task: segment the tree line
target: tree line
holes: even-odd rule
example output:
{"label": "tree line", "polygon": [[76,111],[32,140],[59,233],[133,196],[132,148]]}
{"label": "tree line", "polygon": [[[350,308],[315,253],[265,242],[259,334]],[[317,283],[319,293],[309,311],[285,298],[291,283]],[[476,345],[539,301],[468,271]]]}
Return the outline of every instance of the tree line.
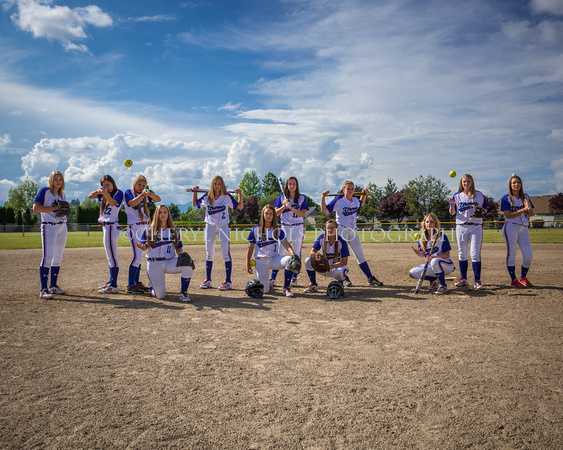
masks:
{"label": "tree line", "polygon": [[[378,186],[374,183],[368,183],[366,187],[369,193],[358,214],[358,220],[365,222],[385,222],[395,220],[400,221],[407,218],[417,222],[432,211],[443,221],[451,220],[446,199],[453,194],[444,182],[431,175],[421,176],[409,181],[400,189],[390,177],[384,186]],[[276,175],[270,172],[260,179],[255,171],[245,172],[239,185],[243,195],[243,209],[231,212],[231,222],[238,224],[250,224],[259,222],[261,210],[266,203],[273,204],[281,193],[280,187]],[[31,179],[27,179],[17,186],[9,190],[8,200],[0,210],[0,224],[32,225],[38,222],[38,216],[32,210],[34,200],[40,186]],[[68,222],[85,223],[96,223],[99,216],[99,203],[95,200],[86,198],[81,203],[79,199],[73,199],[69,202],[71,206]],[[171,203],[169,206],[173,220],[188,223],[201,223],[204,219],[204,210],[190,205],[184,213],[177,204]],[[549,200],[549,210],[550,214],[563,214],[563,193],[558,193]],[[315,220],[321,224],[333,215],[320,212],[320,205],[310,196],[303,194],[307,199],[310,209],[316,208],[318,215]],[[486,196],[489,209],[484,219],[494,220],[499,216],[498,204],[493,197]],[[119,223],[127,223],[126,214],[122,209],[119,214]],[[152,214],[156,206],[150,203],[149,210]],[[363,190],[361,186],[356,186],[355,191]]]}

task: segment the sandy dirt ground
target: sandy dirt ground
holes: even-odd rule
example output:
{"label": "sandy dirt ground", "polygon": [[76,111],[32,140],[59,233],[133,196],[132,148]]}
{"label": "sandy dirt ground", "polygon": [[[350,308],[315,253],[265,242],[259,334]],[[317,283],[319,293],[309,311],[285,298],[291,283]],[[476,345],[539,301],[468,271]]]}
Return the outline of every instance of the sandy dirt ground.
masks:
{"label": "sandy dirt ground", "polygon": [[[328,300],[323,289],[329,281],[319,276],[320,294],[302,294],[307,275],[301,274],[295,298],[283,298],[279,286],[261,301],[246,297],[243,286],[251,278],[243,269],[245,246],[233,246],[235,291],[199,290],[204,277],[204,246],[189,246],[197,266],[190,290],[192,304],[179,303],[179,275],[167,276],[168,296],[163,300],[125,293],[130,252],[120,247],[120,294],[100,295],[95,288],[108,280],[107,263],[103,249],[66,249],[58,284],[69,293],[47,300],[38,299],[40,250],[0,251],[2,274],[0,309],[1,393],[0,448],[282,448],[309,449],[358,448],[563,448],[563,282],[562,245],[534,244],[535,258],[529,276],[535,287],[517,290],[508,287],[504,244],[486,244],[483,249],[483,291],[455,288],[450,279],[448,295],[413,294],[414,281],[407,277],[408,269],[420,262],[407,244],[372,244],[363,246],[372,268],[385,287],[369,287],[352,257],[350,277],[355,284],[341,301]],[[224,267],[217,254],[213,282],[218,287],[224,276]]]}

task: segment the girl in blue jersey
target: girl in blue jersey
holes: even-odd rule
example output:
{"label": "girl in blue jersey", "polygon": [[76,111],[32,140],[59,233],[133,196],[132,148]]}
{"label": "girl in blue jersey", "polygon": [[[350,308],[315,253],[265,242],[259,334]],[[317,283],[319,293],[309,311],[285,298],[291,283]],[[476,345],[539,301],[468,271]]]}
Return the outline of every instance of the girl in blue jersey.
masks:
{"label": "girl in blue jersey", "polygon": [[103,241],[109,265],[110,279],[106,285],[99,287],[99,293],[109,294],[118,293],[117,281],[119,270],[119,266],[117,250],[117,244],[121,229],[118,223],[118,216],[123,200],[123,192],[117,188],[114,179],[109,175],[104,175],[100,181],[100,188],[90,193],[88,198],[97,199],[100,203],[100,215],[97,221],[103,226]]}
{"label": "girl in blue jersey", "polygon": [[[274,207],[267,203],[262,209],[260,221],[259,225],[253,227],[248,237],[249,245],[246,255],[246,268],[248,273],[252,274],[253,270],[250,264],[253,255],[256,262],[256,274],[258,279],[264,286],[264,293],[268,293],[270,289],[268,274],[270,269],[278,270],[284,268],[292,257],[290,256],[280,256],[279,250],[280,243],[292,255],[296,255],[291,245],[285,237],[285,233],[278,227],[277,218]],[[283,294],[288,297],[293,297],[290,287],[291,279],[293,272],[286,269]]]}
{"label": "girl in blue jersey", "polygon": [[[64,249],[66,244],[67,234],[67,216],[56,217],[56,213],[59,207],[55,205],[55,200],[60,200],[67,201],[64,192],[65,184],[63,174],[58,171],[54,171],[50,174],[48,186],[39,189],[33,203],[33,211],[40,214],[41,220],[42,258],[40,266],[40,277],[41,285],[40,298],[47,299],[52,298],[54,294],[65,294],[65,291],[59,288],[58,283],[58,277]],[[49,272],[51,273],[50,284],[48,288]]]}
{"label": "girl in blue jersey", "polygon": [[127,216],[127,231],[133,254],[133,258],[129,267],[129,273],[127,293],[142,293],[148,290],[140,281],[141,261],[143,253],[135,244],[140,242],[140,238],[148,227],[150,220],[150,216],[148,204],[154,202],[160,202],[161,198],[157,194],[149,192],[146,188],[147,184],[147,180],[143,175],[139,175],[134,179],[132,188],[125,191],[124,196],[125,200],[124,205]]}
{"label": "girl in blue jersey", "polygon": [[[280,217],[281,227],[297,255],[301,258],[302,245],[305,234],[304,219],[309,208],[307,200],[304,195],[300,194],[299,185],[297,178],[292,176],[287,179],[282,193],[276,200],[274,204],[276,215]],[[278,270],[273,270],[271,275],[270,284],[274,285]],[[292,286],[296,286],[297,274],[293,274],[291,284]]]}
{"label": "girl in blue jersey", "polygon": [[147,275],[149,279],[151,288],[151,292],[154,297],[161,299],[166,296],[166,291],[165,274],[181,274],[181,285],[180,300],[183,302],[191,302],[187,293],[192,275],[192,268],[188,266],[177,266],[177,255],[182,253],[183,247],[180,234],[173,224],[169,209],[166,205],[159,205],[156,209],[150,226],[144,233],[140,242],[135,244],[140,250],[147,251]]}
{"label": "girl in blue jersey", "polygon": [[[524,193],[522,179],[514,173],[509,180],[508,187],[508,194],[502,197],[500,209],[505,214],[505,223],[502,230],[507,249],[507,258],[506,262],[508,271],[512,280],[511,286],[516,288],[529,287],[533,286],[531,282],[527,279],[527,274],[532,262],[533,255],[528,228],[529,223],[529,219],[533,214],[533,205],[528,195]],[[519,245],[523,259],[521,267],[520,279],[516,277],[516,253]]]}
{"label": "girl in blue jersey", "polygon": [[[440,222],[438,218],[435,214],[431,213],[424,218],[421,224],[421,235],[418,244],[418,248],[412,247],[413,251],[419,256],[426,259],[429,264],[425,277],[431,284],[429,289],[436,289],[436,294],[445,294],[447,291],[445,276],[453,272],[455,268],[450,256],[451,246],[447,237],[441,230]],[[425,264],[422,264],[410,270],[409,277],[419,280]],[[431,247],[435,233],[439,233],[436,243]]]}
{"label": "girl in blue jersey", "polygon": [[211,276],[215,251],[215,244],[218,235],[225,266],[226,276],[224,281],[219,287],[220,290],[228,290],[233,289],[231,278],[232,268],[232,262],[230,252],[230,233],[229,224],[230,220],[229,209],[242,209],[243,205],[242,196],[242,191],[238,188],[234,191],[238,196],[238,201],[234,199],[232,195],[228,193],[222,176],[215,176],[212,180],[210,190],[199,199],[197,199],[197,190],[199,190],[199,186],[193,186],[193,194],[192,205],[200,208],[205,207],[205,224],[204,237],[206,248],[206,278],[199,288],[207,289],[212,287]]}
{"label": "girl in blue jersey", "polygon": [[[368,284],[375,286],[383,286],[383,283],[373,276],[370,269],[363,252],[361,241],[356,229],[356,219],[358,211],[365,202],[368,190],[364,189],[360,198],[354,197],[355,184],[351,181],[345,181],[342,187],[343,195],[339,195],[327,205],[325,199],[330,191],[326,190],[322,193],[321,204],[321,212],[335,213],[340,235],[347,242],[349,247],[355,256],[360,268],[365,275],[367,279]],[[347,276],[344,281],[344,286],[352,286],[351,282]]]}

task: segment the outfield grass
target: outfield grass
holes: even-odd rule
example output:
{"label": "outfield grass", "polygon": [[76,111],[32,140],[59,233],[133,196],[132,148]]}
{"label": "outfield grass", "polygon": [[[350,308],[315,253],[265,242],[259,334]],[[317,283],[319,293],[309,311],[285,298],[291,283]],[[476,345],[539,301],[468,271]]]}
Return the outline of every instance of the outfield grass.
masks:
{"label": "outfield grass", "polygon": [[[20,233],[0,233],[0,250],[13,249],[41,249],[41,238],[39,232],[26,232],[24,236]],[[376,242],[386,243],[395,242],[414,242],[414,230],[401,231],[361,230],[359,232],[363,242],[371,243]],[[102,247],[102,232],[98,231],[93,232],[77,231],[68,233],[66,248],[75,248]],[[539,229],[530,229],[530,235],[532,243],[563,243],[563,228],[543,228]],[[182,233],[182,240],[185,245],[203,244],[203,229],[184,229]],[[501,230],[484,229],[484,243],[504,243]],[[231,233],[231,243],[236,244],[246,244],[249,228],[238,230],[232,228]],[[322,232],[320,228],[316,231],[307,231],[305,243],[313,243],[317,236]],[[118,242],[118,246],[125,247],[130,245],[125,233],[122,234]],[[454,229],[447,229],[446,233],[451,242],[455,242],[455,233]]]}

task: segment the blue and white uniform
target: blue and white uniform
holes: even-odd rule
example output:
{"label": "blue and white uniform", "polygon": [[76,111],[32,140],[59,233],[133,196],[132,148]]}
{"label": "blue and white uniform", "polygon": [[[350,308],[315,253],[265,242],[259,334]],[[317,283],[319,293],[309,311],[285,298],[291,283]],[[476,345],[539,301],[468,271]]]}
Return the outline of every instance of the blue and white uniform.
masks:
{"label": "blue and white uniform", "polygon": [[339,227],[339,234],[347,243],[357,260],[359,266],[369,280],[372,276],[372,274],[363,252],[361,241],[356,229],[356,222],[357,214],[363,203],[356,197],[352,197],[351,202],[343,195],[335,197],[326,207],[330,213],[335,212],[336,217],[336,221]]}
{"label": "blue and white uniform", "polygon": [[[192,268],[188,266],[177,267],[177,252],[181,252],[183,245],[178,232],[178,242],[175,246],[169,228],[159,230],[158,236],[153,246],[148,248],[146,253],[147,263],[147,274],[152,290],[152,295],[160,299],[166,297],[166,292],[165,273],[174,274],[181,273],[181,292],[187,293],[192,274]],[[147,244],[147,230],[141,238],[141,244]]]}
{"label": "blue and white uniform", "polygon": [[480,206],[487,210],[487,202],[485,197],[480,191],[476,191],[474,197],[470,197],[462,191],[454,194],[451,199],[455,204],[456,226],[456,238],[458,245],[458,256],[460,268],[460,277],[467,280],[468,258],[470,255],[471,257],[475,281],[480,281],[481,275],[481,251],[483,239],[483,219],[473,217],[475,210],[475,206]]}
{"label": "blue and white uniform", "polygon": [[[56,211],[53,212],[41,213],[41,224],[42,258],[40,268],[41,289],[47,289],[47,285],[49,280],[49,271],[51,274],[50,283],[49,287],[53,287],[57,286],[58,275],[67,238],[67,216],[56,217]],[[55,205],[55,200],[59,200],[66,201],[65,196],[56,195],[52,194],[48,187],[42,187],[37,193],[33,203],[37,203],[43,206],[50,207]]]}
{"label": "blue and white uniform", "polygon": [[[113,287],[117,287],[117,279],[119,270],[118,251],[117,253],[119,234],[120,236],[121,229],[118,223],[118,219],[119,211],[123,202],[124,196],[122,190],[117,190],[113,197],[113,198],[117,203],[113,206],[106,205],[105,209],[98,218],[98,222],[103,226],[103,242],[110,269],[110,278],[109,285]],[[102,202],[103,195],[99,194],[97,197],[99,202]]]}
{"label": "blue and white uniform", "polygon": [[[342,237],[338,236],[333,245],[327,242],[326,247],[326,252],[324,255],[327,259],[330,265],[337,263],[347,256],[348,258],[350,254],[348,245]],[[346,278],[349,270],[347,266],[338,267],[330,270],[324,274],[337,280],[342,281]],[[309,276],[312,285],[316,285],[316,273],[311,264],[311,255],[305,259],[305,267]],[[321,234],[316,240],[313,245],[313,249],[318,252],[323,251],[324,253],[325,239],[325,234]]]}
{"label": "blue and white uniform", "polygon": [[[523,213],[513,218],[506,218],[502,231],[507,249],[507,257],[506,264],[513,280],[515,277],[515,269],[517,250],[519,245],[522,255],[522,278],[526,277],[527,272],[531,265],[533,259],[533,255],[528,227],[529,223],[529,216],[525,213]],[[514,197],[512,199],[508,193],[501,200],[500,211],[505,211],[516,212],[524,208],[524,203],[521,199]],[[528,195],[524,194],[526,199],[530,204],[532,208],[534,207]]]}
{"label": "blue and white uniform", "polygon": [[[285,234],[281,228],[277,228],[277,232],[272,228],[264,229],[264,236],[260,236],[260,227],[257,225],[252,228],[247,240],[251,243],[255,245],[254,250],[254,255],[256,263],[255,269],[258,280],[264,285],[264,292],[268,294],[270,287],[268,269],[280,270],[286,266],[292,256],[283,256],[279,254],[279,247],[283,244],[281,243],[285,238]],[[288,287],[291,274],[286,268],[286,287]]]}
{"label": "blue and white uniform", "polygon": [[133,258],[130,265],[129,274],[128,287],[139,284],[139,280],[143,251],[134,244],[139,242],[144,232],[147,228],[151,218],[146,215],[143,205],[146,199],[147,203],[152,203],[152,199],[149,195],[141,202],[135,206],[130,206],[129,203],[137,197],[131,188],[125,191],[124,198],[125,196],[124,208],[127,215],[127,230],[130,243],[133,254]]}
{"label": "blue and white uniform", "polygon": [[204,237],[206,248],[206,280],[211,281],[211,276],[217,236],[219,236],[220,245],[225,265],[226,275],[226,282],[231,284],[232,262],[230,252],[230,234],[229,221],[230,223],[229,208],[236,210],[239,204],[231,194],[222,195],[214,201],[212,206],[207,193],[197,200],[197,208],[205,207],[205,224]]}
{"label": "blue and white uniform", "polygon": [[[450,257],[446,258],[433,258],[430,262],[426,272],[425,279],[432,281],[439,279],[441,285],[445,286],[445,276],[450,274],[456,269]],[[418,249],[422,251],[427,255],[439,256],[451,251],[451,246],[447,236],[443,232],[432,249],[431,247],[432,243],[430,239],[426,242],[426,248],[422,248],[420,240],[418,242]],[[424,267],[425,263],[423,263],[410,270],[409,274],[410,278],[419,279]]]}

